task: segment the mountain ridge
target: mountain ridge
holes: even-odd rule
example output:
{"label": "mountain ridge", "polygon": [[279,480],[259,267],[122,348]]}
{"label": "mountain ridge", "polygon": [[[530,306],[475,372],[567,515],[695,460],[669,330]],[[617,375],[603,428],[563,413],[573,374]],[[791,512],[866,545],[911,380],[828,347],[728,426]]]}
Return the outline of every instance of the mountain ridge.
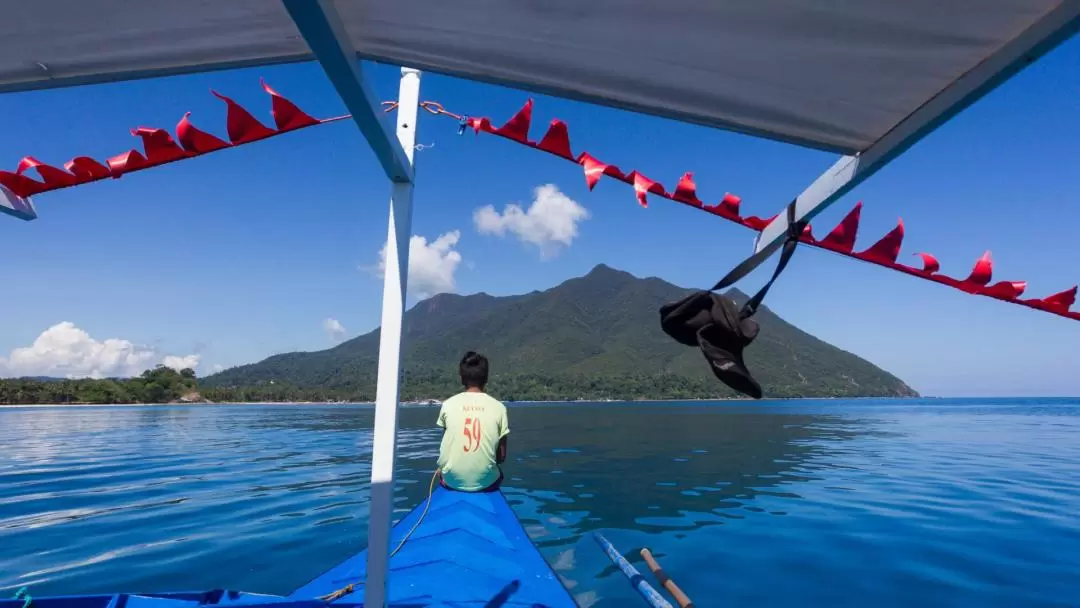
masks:
{"label": "mountain ridge", "polygon": [[[602,398],[616,399],[725,398],[737,395],[713,377],[699,349],[679,345],[660,330],[658,307],[696,291],[671,284],[657,277],[641,278],[601,263],[583,276],[572,278],[548,289],[510,296],[439,294],[416,303],[405,313],[402,400],[447,396],[458,389],[455,366],[463,351],[471,349],[486,353],[492,360],[492,391],[507,400]],[[763,329],[746,353],[748,367],[763,386],[767,397],[823,397],[916,396],[915,392],[898,378],[860,358],[797,329],[763,306],[755,317]],[[257,397],[259,388],[272,391],[271,386],[326,390],[328,397],[374,398],[379,328],[326,350],[277,354],[259,362],[225,370],[201,380],[202,387],[250,387]],[[746,301],[747,295],[733,289],[728,293],[738,301]]]}

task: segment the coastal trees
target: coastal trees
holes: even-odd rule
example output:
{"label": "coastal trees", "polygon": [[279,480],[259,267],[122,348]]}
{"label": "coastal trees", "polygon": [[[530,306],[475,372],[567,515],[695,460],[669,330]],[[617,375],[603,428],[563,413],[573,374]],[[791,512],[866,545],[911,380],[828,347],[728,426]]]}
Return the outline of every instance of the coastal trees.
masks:
{"label": "coastal trees", "polygon": [[154,369],[146,371],[138,377],[126,379],[78,379],[32,378],[0,379],[0,404],[12,405],[85,403],[92,404],[165,403],[179,398],[198,389],[194,370],[188,369],[177,371],[164,366],[159,366]]}

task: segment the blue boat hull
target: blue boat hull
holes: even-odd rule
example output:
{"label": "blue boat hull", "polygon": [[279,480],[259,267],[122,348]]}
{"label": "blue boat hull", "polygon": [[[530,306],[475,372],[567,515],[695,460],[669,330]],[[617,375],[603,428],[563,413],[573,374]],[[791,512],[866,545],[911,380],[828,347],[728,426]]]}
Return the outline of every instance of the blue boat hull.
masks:
{"label": "blue boat hull", "polygon": [[[453,492],[440,487],[434,492],[430,509],[422,523],[390,562],[388,598],[391,605],[414,606],[486,606],[494,600],[493,606],[543,606],[553,608],[576,607],[574,601],[532,543],[503,496],[500,492],[476,493]],[[296,591],[288,597],[298,599],[323,596],[366,577],[366,549]],[[395,525],[391,537],[391,548],[395,547],[416,522],[424,509],[422,503]],[[354,593],[341,599],[356,601],[355,595],[362,597],[363,589],[361,584]]]}
{"label": "blue boat hull", "polygon": [[[402,548],[389,562],[388,602],[392,607],[519,607],[576,608],[576,603],[529,539],[501,492],[477,493],[452,492],[440,487],[432,494],[429,511]],[[327,602],[317,599],[352,584],[354,590],[331,603],[335,608],[357,608],[363,604],[367,554],[365,549],[285,597],[219,590],[204,593],[129,594],[32,598],[31,608],[195,608],[201,606],[243,605],[247,607],[302,608],[326,607]],[[426,503],[421,503],[393,527],[390,547],[395,547],[421,517]],[[0,600],[0,608],[23,608],[24,600]]]}

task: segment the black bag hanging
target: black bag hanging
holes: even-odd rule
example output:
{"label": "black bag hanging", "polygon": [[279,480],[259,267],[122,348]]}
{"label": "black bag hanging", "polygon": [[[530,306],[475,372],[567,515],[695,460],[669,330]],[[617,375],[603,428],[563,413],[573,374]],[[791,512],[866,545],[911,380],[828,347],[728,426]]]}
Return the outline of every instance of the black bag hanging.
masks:
{"label": "black bag hanging", "polygon": [[806,223],[794,221],[795,202],[787,206],[788,231],[777,267],[769,281],[741,308],[731,298],[715,292],[731,286],[758,267],[768,256],[760,252],[748,258],[733,269],[708,291],[699,291],[681,300],[663,305],[660,309],[661,325],[664,332],[682,344],[700,348],[716,377],[733,389],[756,399],[762,398],[762,387],[752,376],[743,359],[743,350],[758,336],[759,324],[750,318],[754,315],[769,289],[788,263],[793,254]]}

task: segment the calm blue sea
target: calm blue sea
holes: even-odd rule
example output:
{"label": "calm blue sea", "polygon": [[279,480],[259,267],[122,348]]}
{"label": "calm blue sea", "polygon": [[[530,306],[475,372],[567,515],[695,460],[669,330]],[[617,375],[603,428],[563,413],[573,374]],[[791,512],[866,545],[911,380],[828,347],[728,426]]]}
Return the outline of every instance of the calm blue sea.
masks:
{"label": "calm blue sea", "polygon": [[[538,405],[514,407],[505,493],[535,542],[583,606],[644,606],[586,533],[600,529],[630,558],[647,546],[699,606],[1080,606],[1080,400],[1021,400],[802,401],[798,402]],[[36,595],[118,591],[196,590],[222,587],[285,594],[365,546],[373,409],[363,406],[150,407],[0,408],[0,591],[26,586]],[[425,496],[439,440],[433,407],[403,411],[398,503],[403,513]]]}

